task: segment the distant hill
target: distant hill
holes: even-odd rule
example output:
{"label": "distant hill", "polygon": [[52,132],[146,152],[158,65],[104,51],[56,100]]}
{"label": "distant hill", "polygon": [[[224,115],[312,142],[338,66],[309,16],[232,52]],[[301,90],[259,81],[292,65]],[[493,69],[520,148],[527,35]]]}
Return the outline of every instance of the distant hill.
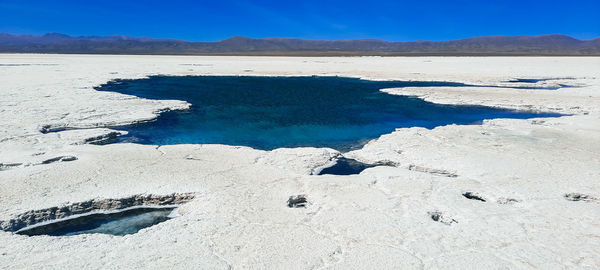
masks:
{"label": "distant hill", "polygon": [[331,41],[284,38],[274,38],[256,39],[244,37],[234,37],[216,42],[190,42],[181,40],[165,39],[141,38],[125,36],[110,36],[102,37],[94,36],[74,37],[57,33],[52,33],[41,36],[2,34],[0,36],[0,53],[54,53],[77,54],[140,54],[163,55],[281,55],[300,56],[371,55],[412,56],[476,56],[480,55],[493,56],[600,56],[600,38],[585,41],[562,35],[524,36],[488,36],[449,41],[438,41],[390,42],[374,39],[339,40]]}

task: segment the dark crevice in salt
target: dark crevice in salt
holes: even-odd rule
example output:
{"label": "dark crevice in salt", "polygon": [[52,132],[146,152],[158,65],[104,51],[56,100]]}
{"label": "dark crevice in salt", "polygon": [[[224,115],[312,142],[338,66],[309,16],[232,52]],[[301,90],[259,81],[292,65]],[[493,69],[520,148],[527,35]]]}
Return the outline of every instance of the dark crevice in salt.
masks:
{"label": "dark crevice in salt", "polygon": [[516,78],[508,81],[506,82],[519,83],[535,83],[547,81],[556,80],[574,80],[574,78]]}
{"label": "dark crevice in salt", "polygon": [[52,158],[42,161],[41,165],[42,164],[50,164],[56,162],[66,162],[73,161],[77,160],[77,157],[73,156],[61,156]]}
{"label": "dark crevice in salt", "polygon": [[363,163],[353,159],[343,158],[339,158],[334,165],[323,169],[317,175],[349,175],[358,174],[364,170],[376,166],[369,164]]}
{"label": "dark crevice in salt", "polygon": [[[101,135],[87,138],[82,142],[89,144],[100,145],[109,144],[114,142],[124,133],[116,131]],[[39,131],[43,134],[54,133],[65,131],[74,130],[80,130],[95,129],[99,127],[89,127],[85,128],[85,127],[80,128],[70,127],[56,126],[46,125],[41,127]],[[110,128],[118,128],[119,126],[106,125],[101,127]],[[130,125],[136,124],[135,122]],[[144,121],[147,122],[149,121]]]}
{"label": "dark crevice in salt", "polygon": [[56,132],[59,132],[69,130],[68,128],[61,126],[60,126],[45,125],[41,127],[39,131],[44,134]]}
{"label": "dark crevice in salt", "polygon": [[21,163],[0,163],[0,171],[11,169],[11,168],[20,166],[23,164]]}
{"label": "dark crevice in salt", "polygon": [[594,201],[598,201],[599,199],[587,194],[577,193],[567,193],[569,194],[565,194],[564,197],[566,200],[573,201],[584,201],[589,202]]}
{"label": "dark crevice in salt", "polygon": [[304,208],[307,206],[308,202],[305,195],[301,194],[303,195],[300,195],[290,196],[287,202],[288,207],[291,208]]}
{"label": "dark crevice in salt", "polygon": [[476,200],[484,202],[486,202],[486,200],[479,195],[472,192],[466,192],[462,194],[465,198],[472,200]]}
{"label": "dark crevice in salt", "polygon": [[454,223],[458,223],[458,221],[454,219],[443,214],[442,212],[438,211],[431,211],[433,212],[428,212],[428,213],[433,221],[439,222],[444,224],[446,225],[450,225]]}
{"label": "dark crevice in salt", "polygon": [[[556,80],[574,80],[574,78],[520,78],[516,78],[507,81],[505,82],[514,83],[520,83],[535,84],[539,82],[542,82]],[[567,88],[578,87],[576,86],[564,84],[557,84],[558,85],[557,87],[547,86],[539,87],[541,86],[508,86],[508,88],[525,89],[529,89],[550,90],[556,90],[562,88]]]}
{"label": "dark crevice in salt", "polygon": [[389,162],[379,162],[371,164],[358,161],[354,159],[346,158],[339,158],[334,165],[323,169],[317,175],[350,175],[359,174],[366,169],[378,166],[392,166],[396,165]]}
{"label": "dark crevice in salt", "polygon": [[83,143],[87,143],[97,145],[101,145],[108,144],[115,141],[121,134],[120,132],[110,132],[110,133],[103,135],[98,136],[85,139]]}

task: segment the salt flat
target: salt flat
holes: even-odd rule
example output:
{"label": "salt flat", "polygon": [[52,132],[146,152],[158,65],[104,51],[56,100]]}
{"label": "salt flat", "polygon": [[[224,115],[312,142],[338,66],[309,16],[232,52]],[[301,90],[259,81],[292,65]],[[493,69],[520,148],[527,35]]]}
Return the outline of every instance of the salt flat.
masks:
{"label": "salt flat", "polygon": [[[116,199],[145,194],[193,193],[196,198],[179,208],[179,217],[124,237],[98,234],[64,237],[24,236],[0,230],[0,265],[6,269],[57,268],[105,268],[306,269],[323,268],[346,269],[453,268],[498,269],[596,269],[600,268],[600,76],[600,57],[340,57],[324,58],[288,57],[239,57],[36,55],[0,55],[0,229],[8,230],[28,212],[91,200]],[[441,87],[385,89],[390,94],[418,96],[432,102],[448,104],[472,104],[563,113],[570,116],[529,120],[499,119],[485,121],[482,125],[400,129],[368,143],[364,148],[343,155],[365,162],[383,162],[395,166],[378,166],[350,176],[310,175],[341,154],[333,149],[301,148],[262,151],[245,147],[218,145],[185,145],[159,146],[128,144],[93,145],[85,143],[115,135],[112,126],[151,120],[164,110],[190,107],[183,101],[148,100],[116,93],[96,91],[92,88],[116,78],[141,78],[155,74],[174,75],[310,75],[347,76],[383,80],[451,81],[498,87]],[[551,90],[514,89],[531,83],[507,82],[517,78],[550,78],[532,85],[543,87],[574,86]],[[288,197],[305,193],[309,203],[306,208],[287,208]]]}

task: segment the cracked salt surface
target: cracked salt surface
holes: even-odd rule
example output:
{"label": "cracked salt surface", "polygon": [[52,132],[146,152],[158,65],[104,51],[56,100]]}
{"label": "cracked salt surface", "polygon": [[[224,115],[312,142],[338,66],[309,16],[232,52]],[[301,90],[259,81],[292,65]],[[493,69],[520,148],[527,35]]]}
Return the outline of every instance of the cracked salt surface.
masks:
{"label": "cracked salt surface", "polygon": [[[600,264],[598,219],[600,186],[600,75],[600,58],[566,57],[362,57],[336,58],[41,55],[0,55],[1,63],[60,63],[61,69],[40,66],[6,67],[0,73],[0,104],[3,116],[0,128],[0,163],[7,165],[0,174],[0,266],[11,269],[75,268],[80,269],[122,268],[205,269],[464,269],[597,269]],[[171,145],[109,144],[101,146],[86,144],[85,139],[108,136],[115,131],[112,126],[151,120],[166,109],[184,109],[191,106],[184,101],[143,99],[111,92],[96,91],[92,88],[118,78],[138,79],[155,74],[178,75],[234,75],[295,76],[319,74],[387,80],[456,81],[471,85],[479,84],[505,86],[517,84],[504,82],[512,78],[577,78],[571,82],[582,87],[546,91],[497,87],[410,87],[387,89],[391,94],[416,96],[435,103],[491,106],[505,108],[558,112],[572,115],[540,120],[496,119],[477,125],[448,125],[429,129],[413,127],[392,131],[343,156],[371,164],[381,161],[392,162],[396,167],[378,166],[351,177],[333,175],[311,176],[342,155],[330,148],[281,148],[269,151],[223,145]],[[68,201],[86,202],[92,198],[127,198],[133,194],[171,194],[177,192],[193,192],[199,196],[178,208],[181,216],[122,238],[98,233],[56,238],[44,235],[29,237],[12,233],[34,221],[57,219],[87,209]],[[302,194],[307,195],[307,208],[288,208],[288,198]],[[60,156],[77,156],[76,161],[27,166]],[[102,200],[95,209],[111,209],[122,200]],[[467,190],[482,195],[486,203],[462,197]],[[68,127],[67,131],[41,133],[44,124],[52,128]],[[211,64],[189,71],[187,64]],[[151,198],[143,204],[160,204]],[[552,85],[554,80],[535,84]]]}

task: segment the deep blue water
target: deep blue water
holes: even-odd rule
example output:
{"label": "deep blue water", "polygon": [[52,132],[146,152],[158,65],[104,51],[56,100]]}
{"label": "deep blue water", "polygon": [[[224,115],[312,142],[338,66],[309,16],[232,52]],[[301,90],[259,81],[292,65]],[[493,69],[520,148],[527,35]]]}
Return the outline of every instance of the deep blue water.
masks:
{"label": "deep blue water", "polygon": [[451,124],[479,124],[483,119],[504,118],[554,117],[561,115],[552,113],[521,112],[480,106],[459,106],[434,104],[417,98],[389,95],[378,90],[384,88],[414,86],[462,86],[458,83],[436,82],[372,81],[338,77],[267,77],[245,76],[155,76],[145,79],[114,81],[96,88],[102,91],[113,91],[153,99],[173,99],[189,101],[193,106],[187,111],[173,111],[164,113],[155,121],[118,128],[128,131],[129,135],[118,138],[116,142],[131,142],[160,145],[185,143],[242,145],[267,150],[282,147],[297,147],[301,146],[330,147],[341,150],[346,150],[358,147],[368,140],[404,127],[421,127],[430,128]]}

